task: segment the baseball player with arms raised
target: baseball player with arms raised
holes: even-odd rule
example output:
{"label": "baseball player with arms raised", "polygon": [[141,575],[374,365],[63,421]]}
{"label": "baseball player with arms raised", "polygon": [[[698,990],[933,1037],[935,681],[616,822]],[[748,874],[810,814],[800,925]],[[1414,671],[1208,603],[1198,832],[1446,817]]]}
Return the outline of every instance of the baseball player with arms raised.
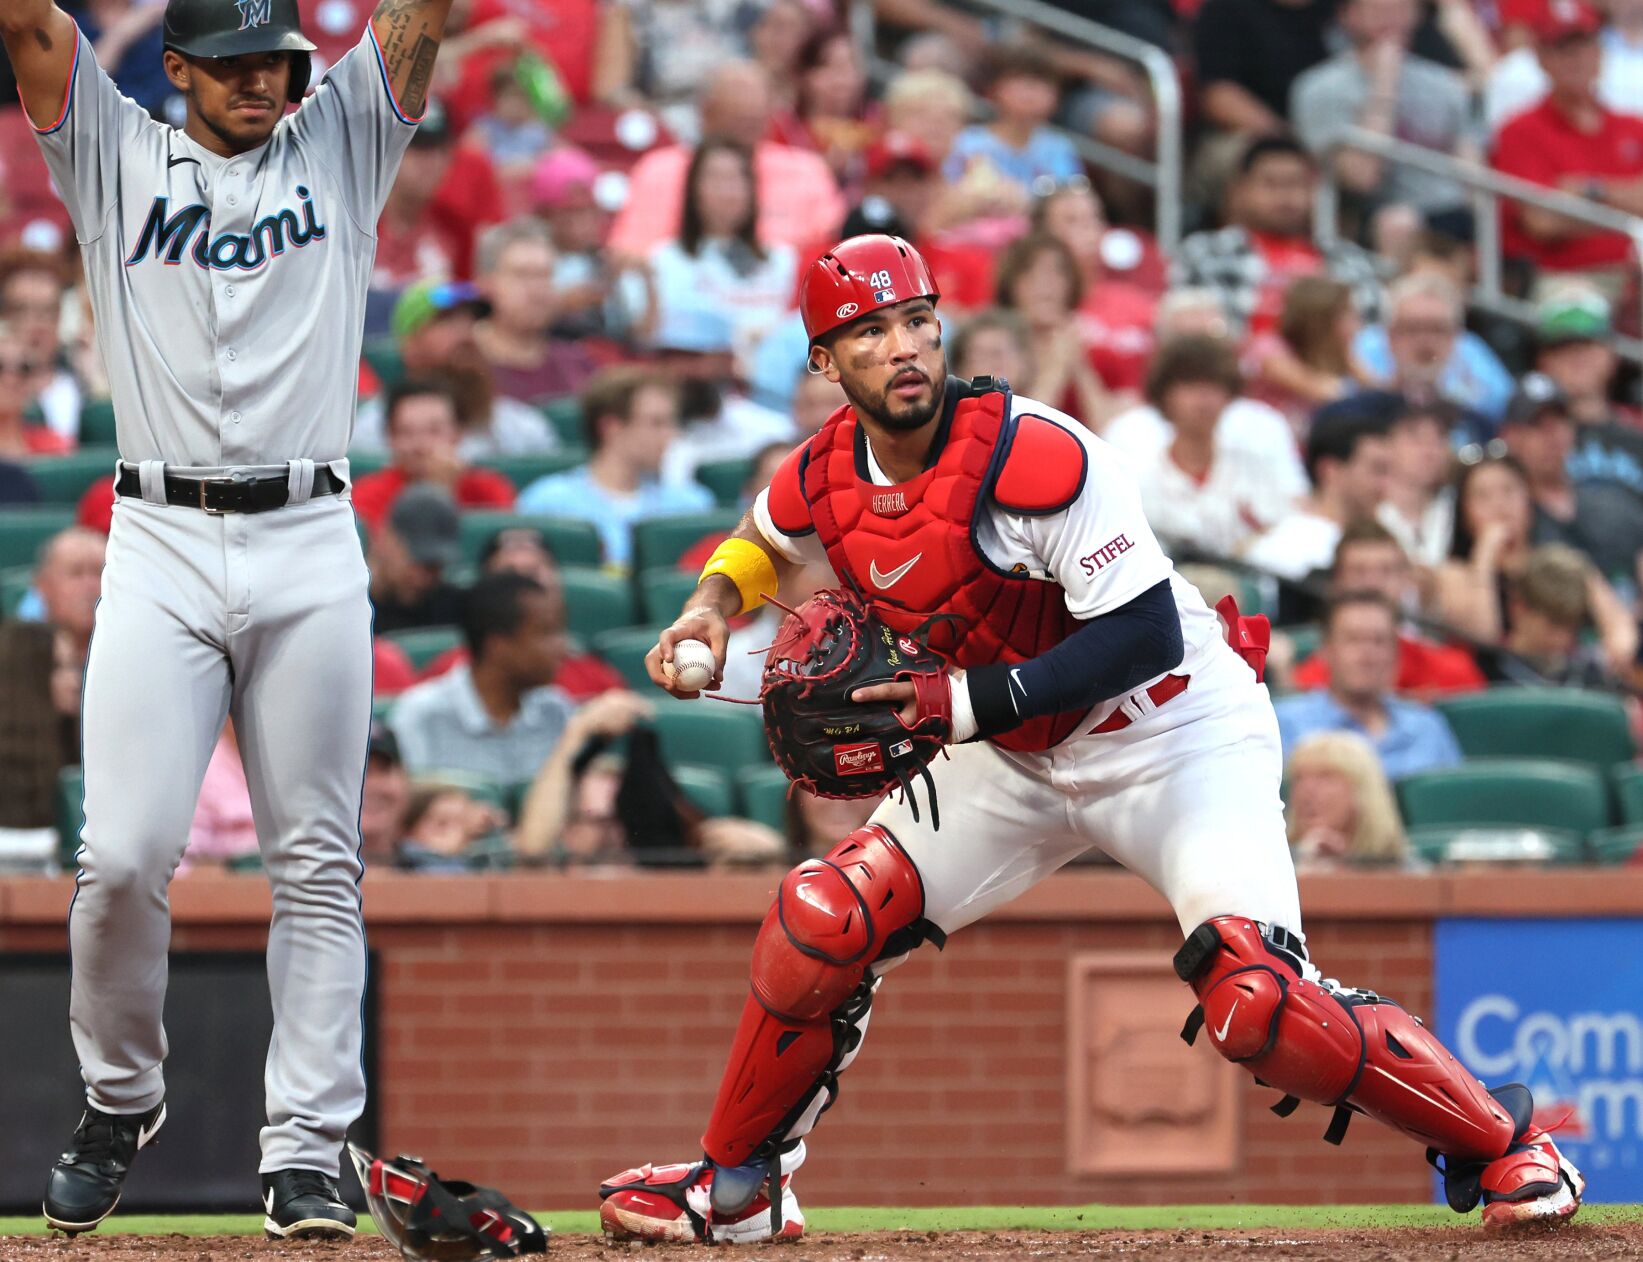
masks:
{"label": "baseball player with arms raised", "polygon": [[165,1121],[162,1018],[170,929],[166,886],[183,852],[205,767],[226,716],[234,722],[275,907],[266,951],[275,1029],[266,1066],[267,1127],[260,1133],[265,1226],[270,1235],[351,1238],[355,1219],[336,1193],[341,1141],[364,1104],[360,1007],[365,977],[358,824],[371,706],[371,622],[366,572],[347,495],[347,460],[375,223],[424,104],[450,0],[382,0],[358,45],[338,61],[305,102],[312,45],[300,33],[296,0],[170,0],[164,16],[165,70],[188,106],[182,130],[161,124],[116,90],[73,20],[49,0],[0,0],[0,25],[24,106],[77,233],[118,421],[117,499],[84,689],[85,828],[69,929],[73,961],[70,1019],[88,1107],[49,1179],[43,1214],[54,1228],[89,1231],[115,1207],[129,1164]]}
{"label": "baseball player with arms raised", "polygon": [[843,386],[849,403],[789,459],[706,568],[699,588],[647,660],[653,680],[674,690],[673,648],[685,638],[707,642],[722,669],[727,619],[759,602],[796,564],[825,560],[901,635],[927,634],[952,664],[931,689],[907,680],[855,689],[855,701],[898,704],[908,725],[944,724],[951,758],[930,764],[940,828],[905,795],[885,800],[867,824],[786,876],[753,947],[752,986],[695,1164],[630,1169],[602,1186],[602,1220],[609,1234],[658,1241],[793,1239],[805,1225],[790,1184],[812,1125],[837,1096],[839,1076],[859,1053],[879,979],[922,941],[937,945],[1094,846],[1142,876],[1171,903],[1186,939],[1174,965],[1199,1002],[1186,1029],[1287,1096],[1335,1107],[1330,1139],[1356,1110],[1406,1133],[1445,1164],[1450,1203],[1499,1222],[1572,1215],[1584,1182],[1536,1127],[1525,1087],[1484,1088],[1411,1015],[1381,997],[1324,980],[1308,960],[1279,795],[1281,760],[1276,722],[1260,676],[1263,628],[1235,614],[1225,624],[1174,571],[1146,523],[1135,486],[1111,448],[1070,417],[985,378],[969,384],[947,376],[933,278],[918,252],[898,238],[865,235],[842,242],[809,269],[800,298],[815,370]]}

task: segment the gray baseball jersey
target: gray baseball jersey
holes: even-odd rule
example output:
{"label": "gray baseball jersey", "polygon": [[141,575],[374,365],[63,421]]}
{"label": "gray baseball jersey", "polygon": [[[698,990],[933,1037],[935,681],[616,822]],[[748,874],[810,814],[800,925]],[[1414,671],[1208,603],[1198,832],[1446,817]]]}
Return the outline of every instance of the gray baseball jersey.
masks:
{"label": "gray baseball jersey", "polygon": [[336,63],[298,111],[284,119],[263,147],[230,159],[213,154],[118,93],[81,34],[63,117],[38,138],[81,245],[115,410],[123,458],[199,467],[275,464],[299,457],[329,462],[346,454],[354,408],[367,283],[374,258],[376,222],[413,129],[393,100],[370,28],[358,45]]}
{"label": "gray baseball jersey", "polygon": [[[165,959],[170,935],[165,889],[183,851],[205,768],[226,716],[234,721],[275,906],[268,950],[275,1030],[266,1068],[268,1127],[262,1132],[262,1171],[301,1167],[337,1173],[341,1139],[365,1103],[359,1014],[365,969],[358,820],[371,706],[371,631],[367,576],[346,495],[311,496],[316,464],[344,478],[376,221],[415,125],[395,104],[379,49],[369,29],[295,113],[283,118],[265,145],[231,158],[215,155],[120,95],[81,35],[61,117],[38,138],[78,235],[115,406],[121,458],[139,470],[143,495],[116,501],[84,696],[85,823],[70,931],[74,960],[70,1020],[90,1104],[111,1113],[142,1113],[163,1099]],[[288,505],[266,513],[218,515],[165,503],[162,475],[200,476],[227,470],[287,476]]]}

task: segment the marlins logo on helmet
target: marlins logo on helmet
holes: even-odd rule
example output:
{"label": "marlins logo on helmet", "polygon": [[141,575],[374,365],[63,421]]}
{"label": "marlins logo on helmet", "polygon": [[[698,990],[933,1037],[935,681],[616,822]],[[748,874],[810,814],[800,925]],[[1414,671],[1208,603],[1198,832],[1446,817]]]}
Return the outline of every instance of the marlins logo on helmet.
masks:
{"label": "marlins logo on helmet", "polygon": [[271,19],[271,0],[235,0],[236,6],[240,11],[242,20],[239,29],[244,30],[268,24]]}

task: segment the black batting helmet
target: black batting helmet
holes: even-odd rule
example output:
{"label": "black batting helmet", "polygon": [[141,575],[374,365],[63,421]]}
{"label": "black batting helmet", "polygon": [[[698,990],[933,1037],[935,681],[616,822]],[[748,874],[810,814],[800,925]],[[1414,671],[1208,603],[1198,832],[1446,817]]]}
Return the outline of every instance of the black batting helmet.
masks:
{"label": "black batting helmet", "polygon": [[285,51],[291,54],[289,98],[293,103],[300,101],[306,90],[312,69],[310,55],[316,46],[301,33],[297,0],[168,0],[163,21],[163,46],[194,57],[216,58],[263,52]]}

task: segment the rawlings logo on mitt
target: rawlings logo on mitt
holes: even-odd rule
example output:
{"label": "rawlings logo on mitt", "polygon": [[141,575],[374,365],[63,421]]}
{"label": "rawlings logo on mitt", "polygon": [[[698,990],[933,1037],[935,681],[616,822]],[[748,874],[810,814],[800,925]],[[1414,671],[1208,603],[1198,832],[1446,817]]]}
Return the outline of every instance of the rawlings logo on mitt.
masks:
{"label": "rawlings logo on mitt", "polygon": [[[912,776],[923,775],[928,790],[933,824],[940,826],[928,765],[942,750],[951,730],[946,707],[936,699],[947,697],[947,664],[939,654],[885,624],[854,592],[827,589],[788,614],[767,654],[760,695],[767,737],[774,759],[790,780],[821,797],[843,799],[875,798],[898,784],[908,796],[916,820],[919,806],[910,791]],[[919,691],[921,720],[908,727],[891,701],[857,703],[852,699],[857,688],[909,679]]]}

